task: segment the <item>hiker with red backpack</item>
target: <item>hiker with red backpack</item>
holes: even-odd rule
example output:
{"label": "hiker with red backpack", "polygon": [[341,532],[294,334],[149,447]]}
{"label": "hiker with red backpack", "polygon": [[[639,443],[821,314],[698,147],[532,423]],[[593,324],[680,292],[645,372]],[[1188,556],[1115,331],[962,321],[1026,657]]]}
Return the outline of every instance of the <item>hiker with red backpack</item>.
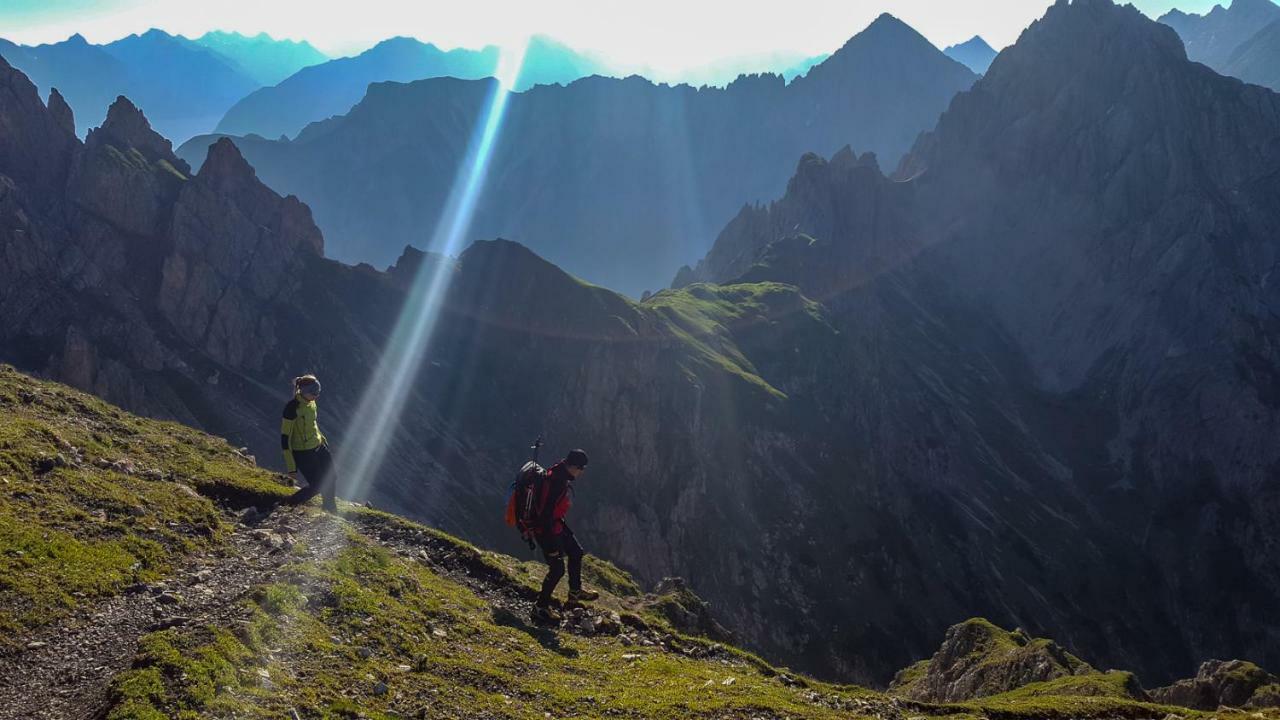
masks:
{"label": "hiker with red backpack", "polygon": [[[534,608],[534,619],[556,623],[562,618],[551,606],[552,594],[566,571],[566,559],[569,578],[568,606],[597,599],[600,594],[582,588],[581,573],[584,550],[564,520],[572,504],[573,482],[585,472],[588,461],[585,451],[574,449],[561,461],[544,471],[534,460],[526,463],[514,485],[507,513],[507,523],[517,526],[530,544],[536,541],[549,568]],[[536,456],[541,440],[533,448]]]}

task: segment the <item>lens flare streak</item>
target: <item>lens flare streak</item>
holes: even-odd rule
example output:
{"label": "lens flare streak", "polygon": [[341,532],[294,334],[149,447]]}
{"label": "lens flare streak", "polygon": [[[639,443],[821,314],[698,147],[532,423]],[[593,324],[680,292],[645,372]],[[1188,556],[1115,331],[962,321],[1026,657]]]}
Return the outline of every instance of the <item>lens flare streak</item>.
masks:
{"label": "lens flare streak", "polygon": [[[420,370],[451,279],[451,264],[426,262],[418,271],[392,333],[349,426],[353,430],[338,464],[344,495],[357,501],[366,497],[370,482],[379,470],[410,393],[406,389]],[[504,49],[478,132],[473,137],[429,246],[447,257],[453,257],[463,249],[502,126],[507,105],[524,60],[526,44]]]}

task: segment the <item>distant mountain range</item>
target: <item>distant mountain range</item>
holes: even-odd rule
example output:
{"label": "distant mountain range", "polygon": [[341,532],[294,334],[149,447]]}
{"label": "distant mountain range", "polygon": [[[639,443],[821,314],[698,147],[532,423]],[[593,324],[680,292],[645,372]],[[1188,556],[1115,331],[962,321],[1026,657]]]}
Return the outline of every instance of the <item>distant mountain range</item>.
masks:
{"label": "distant mountain range", "polygon": [[330,58],[305,41],[277,40],[263,32],[251,37],[234,32],[210,31],[194,41],[232,60],[261,86],[273,86],[303,68],[325,62]]}
{"label": "distant mountain range", "polygon": [[949,57],[965,65],[978,74],[985,74],[998,53],[981,36],[976,36],[965,42],[944,48],[944,53]]}
{"label": "distant mountain range", "polygon": [[1161,22],[1173,28],[1183,40],[1189,59],[1206,64],[1218,72],[1280,91],[1280,6],[1271,0],[1233,0],[1228,7],[1218,5],[1204,15],[1186,13],[1176,9],[1159,18]]}
{"label": "distant mountain range", "polygon": [[[832,154],[847,144],[877,154],[889,168],[935,120],[956,93],[969,87],[977,77],[899,20],[886,14],[791,84],[778,75],[746,76],[723,88],[672,87],[640,79],[585,78],[566,86],[538,86],[511,98],[470,239],[499,236],[517,239],[580,277],[633,295],[667,286],[676,269],[704,254],[721,225],[743,206],[780,194],[801,153]],[[408,83],[377,83],[349,114],[307,127],[293,142],[241,136],[236,143],[269,186],[296,195],[311,205],[334,258],[386,267],[408,246],[427,243],[454,181],[462,157],[492,89],[489,82],[441,78]],[[180,147],[178,154],[197,166],[214,138],[201,136]],[[336,63],[305,70],[278,90]]]}
{"label": "distant mountain range", "polygon": [[[370,83],[393,81],[404,82],[437,77],[476,79],[492,76],[498,64],[499,48],[490,46],[477,50],[461,48],[445,51],[432,44],[404,36],[386,40],[356,56],[335,59],[303,70],[272,87],[261,88],[234,104],[216,124],[215,133],[234,135],[256,134],[266,138],[293,137],[308,124],[347,112],[362,99]],[[516,87],[521,90],[540,84],[566,83],[589,75],[609,72],[603,63],[544,36],[537,36],[530,42]]]}
{"label": "distant mountain range", "polygon": [[274,40],[262,34],[254,38],[211,32],[196,41],[154,29],[140,35],[132,35],[105,45],[93,45],[77,34],[63,42],[36,46],[22,46],[0,39],[0,53],[14,66],[24,71],[44,93],[55,86],[75,111],[81,134],[103,122],[107,108],[119,94],[127,96],[147,107],[153,124],[167,136],[180,140],[209,131],[233,103],[261,85],[264,78],[292,72],[297,64],[316,59],[318,55],[309,45]]}

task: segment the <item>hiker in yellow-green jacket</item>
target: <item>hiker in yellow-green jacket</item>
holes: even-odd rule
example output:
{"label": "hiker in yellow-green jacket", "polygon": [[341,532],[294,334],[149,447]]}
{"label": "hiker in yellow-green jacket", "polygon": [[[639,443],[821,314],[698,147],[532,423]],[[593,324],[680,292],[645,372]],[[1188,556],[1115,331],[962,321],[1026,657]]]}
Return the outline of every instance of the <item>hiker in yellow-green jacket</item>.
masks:
{"label": "hiker in yellow-green jacket", "polygon": [[289,478],[296,480],[298,472],[302,473],[308,484],[284,501],[290,505],[301,505],[319,493],[323,493],[323,506],[326,511],[336,512],[335,483],[331,457],[326,439],[318,428],[316,401],[322,388],[316,376],[310,374],[294,378],[294,396],[284,407],[281,431],[281,445]]}

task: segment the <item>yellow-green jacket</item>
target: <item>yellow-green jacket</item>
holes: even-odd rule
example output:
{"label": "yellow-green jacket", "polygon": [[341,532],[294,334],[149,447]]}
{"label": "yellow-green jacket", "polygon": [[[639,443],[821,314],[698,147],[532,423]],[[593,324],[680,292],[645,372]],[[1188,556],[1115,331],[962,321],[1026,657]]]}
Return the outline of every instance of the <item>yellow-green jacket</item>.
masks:
{"label": "yellow-green jacket", "polygon": [[304,400],[299,393],[284,407],[281,431],[281,444],[287,471],[292,472],[296,470],[293,451],[312,450],[326,443],[325,439],[318,427],[316,402]]}

